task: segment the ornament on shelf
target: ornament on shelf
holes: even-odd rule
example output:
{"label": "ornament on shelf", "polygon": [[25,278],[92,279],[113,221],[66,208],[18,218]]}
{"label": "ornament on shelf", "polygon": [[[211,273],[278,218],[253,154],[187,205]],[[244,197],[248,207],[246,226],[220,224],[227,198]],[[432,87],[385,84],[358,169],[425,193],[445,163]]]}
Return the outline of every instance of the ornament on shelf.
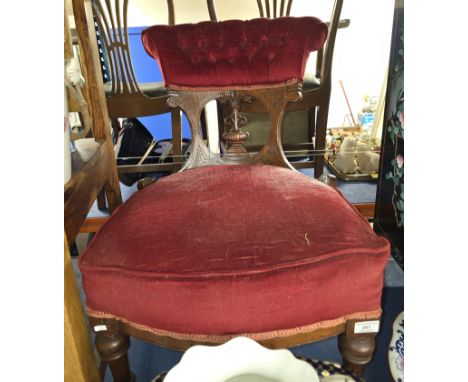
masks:
{"label": "ornament on shelf", "polygon": [[357,142],[356,148],[357,154],[358,171],[364,174],[370,174],[378,171],[380,158],[380,155],[372,151],[370,145],[366,143],[362,142]]}
{"label": "ornament on shelf", "polygon": [[341,172],[347,174],[351,174],[355,173],[357,166],[355,158],[356,139],[352,137],[345,137],[342,142],[338,151],[337,152],[335,161],[333,163],[336,168]]}

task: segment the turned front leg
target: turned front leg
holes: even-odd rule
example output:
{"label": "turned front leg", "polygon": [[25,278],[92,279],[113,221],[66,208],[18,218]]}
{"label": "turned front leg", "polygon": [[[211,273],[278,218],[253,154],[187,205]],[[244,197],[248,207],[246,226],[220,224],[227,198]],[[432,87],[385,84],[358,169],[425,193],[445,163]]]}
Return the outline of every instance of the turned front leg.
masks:
{"label": "turned front leg", "polygon": [[134,377],[130,370],[127,353],[130,343],[129,337],[120,330],[119,322],[117,320],[107,319],[99,319],[91,318],[91,322],[96,336],[95,344],[97,350],[103,361],[108,363],[115,382],[130,382],[134,381]]}
{"label": "turned front leg", "polygon": [[343,365],[350,371],[358,376],[362,376],[366,365],[372,360],[375,349],[375,336],[378,332],[379,322],[377,319],[372,321],[352,321],[347,323],[347,328],[345,333],[340,334],[338,339],[339,349],[343,358]]}

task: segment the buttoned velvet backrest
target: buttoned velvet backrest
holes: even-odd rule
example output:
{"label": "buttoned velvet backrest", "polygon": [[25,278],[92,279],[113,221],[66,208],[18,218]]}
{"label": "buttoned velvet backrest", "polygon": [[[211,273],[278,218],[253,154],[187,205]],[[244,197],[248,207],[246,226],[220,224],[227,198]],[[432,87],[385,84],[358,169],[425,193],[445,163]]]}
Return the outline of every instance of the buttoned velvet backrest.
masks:
{"label": "buttoned velvet backrest", "polygon": [[324,22],[314,17],[284,17],[276,19],[231,20],[222,22],[203,22],[196,24],[184,24],[173,26],[159,25],[148,28],[142,34],[143,45],[150,56],[158,60],[163,74],[166,86],[176,89],[199,88],[224,88],[269,86],[279,84],[293,83],[302,80],[309,53],[321,49],[327,37],[328,28]]}

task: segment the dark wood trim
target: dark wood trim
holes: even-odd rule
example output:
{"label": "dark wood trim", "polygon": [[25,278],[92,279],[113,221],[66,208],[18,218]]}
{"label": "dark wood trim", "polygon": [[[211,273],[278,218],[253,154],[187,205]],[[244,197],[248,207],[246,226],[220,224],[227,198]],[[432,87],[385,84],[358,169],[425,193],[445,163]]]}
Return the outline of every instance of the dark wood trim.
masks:
{"label": "dark wood trim", "polygon": [[156,163],[154,164],[128,165],[122,165],[118,166],[118,173],[137,173],[142,172],[163,171],[168,171],[168,172],[180,169],[181,165],[180,163]]}
{"label": "dark wood trim", "polygon": [[84,221],[81,227],[79,232],[82,233],[93,233],[97,232],[108,219],[109,217],[105,216],[107,217],[87,217]]}
{"label": "dark wood trim", "polygon": [[[274,338],[266,340],[259,340],[258,342],[266,347],[273,349],[289,348],[322,340],[322,339],[338,335],[345,332],[345,323],[327,328],[321,328],[310,332],[297,334],[289,336]],[[171,337],[158,335],[151,332],[138,329],[128,324],[121,322],[120,325],[122,331],[128,335],[144,341],[156,344],[165,348],[180,351],[185,351],[189,348],[195,345],[213,345],[216,343],[200,342],[189,340],[182,340]]]}
{"label": "dark wood trim", "polygon": [[[182,162],[183,145],[182,128],[182,123],[181,110],[177,108],[176,109],[172,109],[171,113],[172,129],[172,147],[173,147],[172,151],[175,158],[175,162]],[[175,172],[182,168],[182,163],[176,164],[172,171]]]}
{"label": "dark wood trim", "polygon": [[218,21],[217,16],[215,4],[213,0],[207,0],[207,4],[210,18],[211,21]]}
{"label": "dark wood trim", "polygon": [[369,219],[374,217],[375,205],[375,203],[357,203],[352,205],[364,216]]}
{"label": "dark wood trim", "polygon": [[175,14],[173,0],[167,0],[168,14],[168,24],[171,25],[175,25]]}
{"label": "dark wood trim", "polygon": [[307,161],[305,162],[290,162],[292,166],[296,169],[313,168],[315,162],[313,161]]}
{"label": "dark wood trim", "polygon": [[107,207],[106,200],[105,191],[103,188],[98,194],[96,201],[97,201],[97,206],[98,210],[102,211],[106,209]]}
{"label": "dark wood trim", "polygon": [[110,118],[116,118],[120,117],[125,118],[131,118],[154,115],[171,112],[171,111],[167,105],[167,95],[151,98],[141,94],[136,93],[129,95],[113,95],[107,96],[107,100]]}

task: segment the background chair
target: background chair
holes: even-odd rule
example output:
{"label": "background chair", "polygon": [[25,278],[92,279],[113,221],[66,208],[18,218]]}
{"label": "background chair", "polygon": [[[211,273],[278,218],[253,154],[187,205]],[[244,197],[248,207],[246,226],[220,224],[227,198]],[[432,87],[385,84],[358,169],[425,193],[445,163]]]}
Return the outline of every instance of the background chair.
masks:
{"label": "background chair", "polygon": [[[99,57],[95,55],[84,55],[82,64],[86,67],[86,83],[91,92],[85,92],[87,114],[92,116],[91,121],[94,138],[86,139],[81,139],[76,151],[72,155],[72,175],[65,185],[64,190],[64,342],[64,372],[66,381],[95,382],[100,381],[98,369],[91,342],[90,332],[84,314],[69,253],[69,246],[74,240],[89,210],[96,199],[101,189],[106,192],[110,211],[114,211],[122,202],[112,142],[109,127],[109,122],[99,61]],[[93,24],[81,24],[81,39],[84,51],[91,51],[95,35]],[[66,65],[73,56],[72,49],[72,40],[68,23],[68,18],[65,14],[64,36],[65,40],[64,58]]]}
{"label": "background chair", "polygon": [[[77,151],[72,156],[72,167],[73,175],[65,187],[65,229],[66,235],[70,241],[74,239],[81,225],[92,205],[100,193],[105,193],[109,204],[110,213],[120,205],[122,201],[117,172],[112,162],[115,162],[114,151],[110,134],[106,100],[103,90],[99,56],[83,54],[81,63],[85,68],[84,72],[86,77],[87,90],[84,94],[86,98],[84,105],[88,109],[85,113],[91,117],[92,132],[94,138],[80,140]],[[94,27],[94,23],[83,25],[81,37],[81,47],[83,52],[93,49],[93,43],[96,44]],[[72,40],[68,24],[68,20],[65,16],[65,62],[73,58]],[[79,192],[81,188],[86,189],[86,193]],[[95,40],[90,39],[90,33]],[[94,29],[89,32],[89,28]]]}
{"label": "background chair", "polygon": [[[136,165],[121,165],[117,167],[119,174],[126,173],[136,173],[158,171],[176,171],[181,168],[182,154],[182,135],[181,114],[179,109],[170,108],[167,104],[167,91],[162,82],[138,83],[132,62],[128,30],[128,7],[131,6],[132,1],[111,1],[97,0],[92,2],[89,10],[94,16],[97,33],[97,40],[92,49],[101,51],[102,68],[107,68],[106,75],[105,89],[107,106],[113,129],[115,143],[121,128],[119,118],[132,118],[171,113],[172,135],[172,153],[173,163],[159,163],[143,164],[141,160]],[[168,25],[173,25],[175,21],[175,16],[173,0],[167,0]],[[101,209],[105,208],[105,200],[102,193],[98,199],[98,207]],[[108,65],[103,64],[107,59]],[[148,145],[148,155],[150,149]]]}
{"label": "background chair", "polygon": [[[329,26],[328,38],[325,46],[317,52],[315,74],[305,75],[302,92],[303,96],[301,101],[287,106],[282,138],[284,149],[290,161],[312,157],[312,161],[291,162],[295,168],[314,167],[314,177],[319,178],[323,172],[325,143],[331,88],[332,61],[337,29],[349,27],[350,20],[340,20],[342,1],[336,1],[332,11]],[[246,103],[241,106],[241,110],[247,118],[249,125],[248,131],[250,136],[245,145],[249,151],[258,151],[265,142],[268,135],[269,120],[264,107],[255,101],[250,104]],[[293,1],[277,0],[257,0],[258,8],[260,17],[274,18],[286,16],[290,16]],[[207,0],[211,21],[218,21],[215,0]],[[220,109],[221,120],[230,113],[225,106]],[[315,146],[311,143],[315,136]]]}
{"label": "background chair", "polygon": [[[288,347],[340,334],[340,347],[347,366],[359,373],[372,357],[376,329],[364,332],[359,330],[360,321],[378,322],[384,269],[389,253],[388,241],[376,236],[368,224],[340,194],[324,184],[297,173],[285,158],[281,143],[281,127],[286,105],[300,99],[303,61],[310,51],[320,49],[326,39],[327,29],[324,23],[312,18],[299,18],[293,22],[281,20],[256,20],[149,28],[143,35],[146,50],[160,61],[169,91],[169,105],[185,110],[192,130],[191,156],[180,173],[170,176],[139,191],[117,211],[101,229],[79,260],[91,326],[96,334],[96,347],[102,358],[108,362],[116,382],[132,380],[126,353],[130,335],[178,350],[184,350],[196,343],[220,343],[243,333],[272,348]],[[229,157],[212,156],[200,135],[200,115],[208,100],[223,98],[236,99],[250,95],[269,112],[271,121],[268,142],[257,155],[232,162]],[[82,38],[87,38],[82,28],[90,22],[85,10],[90,0],[74,0],[77,31]],[[230,55],[237,40],[246,45],[242,53]],[[251,59],[257,72],[245,71],[245,61]],[[273,30],[279,39],[268,42],[266,38]],[[278,73],[266,82],[264,73]],[[289,69],[275,72],[275,64]],[[251,27],[258,33],[244,34]],[[262,45],[268,49],[255,49]]]}

